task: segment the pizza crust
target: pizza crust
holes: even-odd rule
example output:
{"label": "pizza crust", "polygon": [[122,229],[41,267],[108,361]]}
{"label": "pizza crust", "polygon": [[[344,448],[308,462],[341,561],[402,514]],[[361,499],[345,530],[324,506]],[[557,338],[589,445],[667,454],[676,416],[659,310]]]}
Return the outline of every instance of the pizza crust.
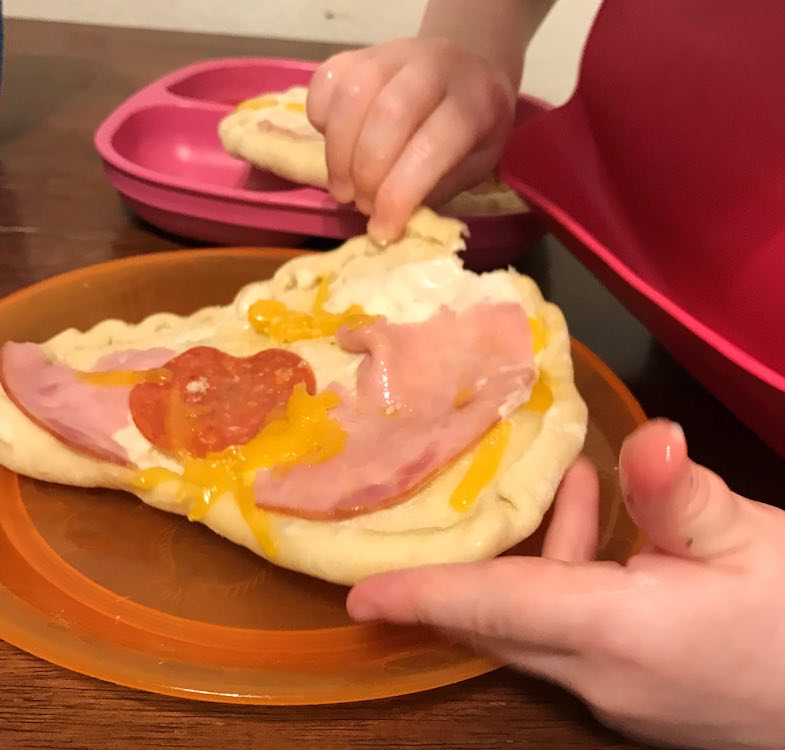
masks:
{"label": "pizza crust", "polygon": [[[324,140],[320,133],[312,127],[305,113],[299,114],[286,107],[293,105],[305,107],[307,96],[307,87],[295,86],[286,91],[268,95],[276,100],[276,105],[259,109],[239,108],[220,121],[218,131],[219,137],[226,151],[256,166],[293,182],[326,189],[328,182]],[[280,129],[264,131],[260,129],[260,123],[269,123]]]}
{"label": "pizza crust", "polygon": [[441,214],[451,216],[497,215],[521,213],[528,210],[526,205],[519,195],[506,184],[494,176],[487,178],[477,185],[460,193],[438,209]]}
{"label": "pizza crust", "polygon": [[[272,92],[258,98],[276,100],[274,105],[258,109],[239,108],[221,120],[218,131],[219,137],[227,152],[261,169],[293,182],[326,189],[328,181],[324,139],[318,131],[312,127],[305,113],[307,87],[297,86],[282,92]],[[460,193],[438,209],[444,216],[470,216],[512,214],[528,211],[526,204],[507,184],[492,175],[477,185]],[[260,123],[270,123],[278,129],[260,130]],[[287,109],[288,105],[300,105],[302,112]]]}
{"label": "pizza crust", "polygon": [[[470,464],[473,452],[464,455],[411,498],[395,506],[340,521],[315,521],[265,512],[278,546],[274,564],[340,584],[352,584],[374,573],[415,565],[488,559],[513,546],[536,531],[552,501],[561,477],[583,447],[588,412],[574,385],[569,336],[563,316],[556,306],[545,302],[532,279],[512,273],[526,313],[539,317],[547,329],[548,343],[539,356],[539,366],[548,376],[554,402],[543,415],[521,408],[510,417],[514,426],[500,471],[467,512],[452,511],[448,499]],[[263,295],[281,298],[291,307],[307,308],[323,273],[362,274],[364,269],[447,255],[461,249],[461,224],[423,209],[411,220],[405,238],[383,250],[364,236],[352,239],[335,251],[298,257],[281,267],[271,280],[247,285],[229,308],[207,308],[187,317],[159,313],[134,326],[115,320],[105,321],[87,332],[65,331],[43,345],[48,354],[74,367],[87,368],[103,353],[133,347],[165,346],[169,343],[220,341],[223,349],[239,356],[261,348],[258,335],[237,331],[249,303]],[[0,463],[19,473],[47,481],[86,487],[99,486],[131,491],[151,506],[185,516],[188,510],[177,497],[175,482],[146,493],[133,490],[131,470],[81,455],[55,439],[20,412],[0,388]],[[265,556],[231,496],[225,496],[214,502],[202,522],[221,536]]]}

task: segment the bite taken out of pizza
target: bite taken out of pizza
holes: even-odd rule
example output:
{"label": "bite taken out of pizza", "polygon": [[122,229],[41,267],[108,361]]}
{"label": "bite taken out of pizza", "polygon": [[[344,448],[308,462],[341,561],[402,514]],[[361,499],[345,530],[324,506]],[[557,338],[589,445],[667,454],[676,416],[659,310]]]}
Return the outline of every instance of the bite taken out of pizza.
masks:
{"label": "bite taken out of pizza", "polygon": [[[221,120],[218,131],[222,144],[228,153],[287,180],[324,189],[328,182],[324,137],[311,125],[306,113],[307,87],[296,86],[282,92],[270,92],[239,103],[233,112]],[[482,182],[460,193],[438,208],[440,214],[451,216],[478,216],[522,213],[528,210],[522,199],[507,185],[493,175],[488,175]]]}
{"label": "bite taken out of pizza", "polygon": [[187,516],[278,565],[336,583],[351,584],[373,573],[415,565],[489,558],[517,544],[539,526],[564,472],[583,446],[588,412],[574,385],[568,333],[561,311],[544,301],[533,281],[509,269],[477,274],[464,269],[458,256],[465,226],[423,208],[413,216],[402,239],[383,249],[364,236],[353,238],[335,251],[300,255],[281,267],[271,279],[249,283],[228,306],[205,308],[187,317],[158,313],[135,325],[110,319],[83,333],[70,328],[44,343],[6,342],[0,351],[0,464],[20,474],[68,485],[125,489],[156,508]]}

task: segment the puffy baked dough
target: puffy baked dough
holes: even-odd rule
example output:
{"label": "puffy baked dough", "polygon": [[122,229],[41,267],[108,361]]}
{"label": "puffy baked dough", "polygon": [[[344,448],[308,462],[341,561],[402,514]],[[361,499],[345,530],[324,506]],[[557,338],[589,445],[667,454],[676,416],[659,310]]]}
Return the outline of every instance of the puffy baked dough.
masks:
{"label": "puffy baked dough", "polygon": [[[258,99],[275,99],[275,104],[262,108],[238,108],[220,121],[218,131],[219,137],[224,147],[230,154],[239,157],[260,168],[297,183],[326,188],[328,180],[324,141],[320,133],[312,127],[304,111],[307,95],[307,87],[297,86],[282,92],[271,93]],[[262,122],[270,123],[280,129],[263,130],[258,126]],[[295,110],[300,107],[304,108],[302,112]],[[292,136],[288,131],[298,134]]]}
{"label": "puffy baked dough", "polygon": [[[227,152],[287,180],[326,189],[328,178],[324,141],[320,133],[312,127],[305,113],[307,87],[297,86],[282,92],[272,92],[257,98],[267,104],[263,108],[241,107],[222,119],[217,132]],[[441,214],[452,216],[491,215],[520,213],[528,210],[523,200],[505,183],[492,175],[477,185],[460,193],[438,209]],[[261,130],[259,126],[260,122],[270,123],[280,129]],[[292,131],[298,135],[290,135],[285,131]]]}
{"label": "puffy baked dough", "polygon": [[[371,574],[397,568],[434,563],[478,560],[493,557],[524,539],[538,527],[553,498],[560,479],[583,446],[588,412],[574,385],[569,336],[563,316],[556,306],[545,302],[533,280],[512,272],[525,311],[540,318],[547,331],[547,344],[539,356],[540,369],[547,374],[554,402],[543,415],[522,407],[510,417],[514,425],[500,470],[466,513],[451,509],[448,498],[472,461],[471,450],[407,501],[389,508],[340,521],[314,521],[265,512],[278,545],[273,563],[336,583],[352,584]],[[43,345],[48,354],[74,367],[88,367],[101,355],[114,350],[220,339],[228,351],[247,352],[249,335],[235,332],[250,300],[271,295],[296,308],[308,308],[321,275],[338,273],[345,276],[362,275],[372,269],[447,255],[461,249],[463,225],[422,208],[411,220],[404,239],[382,250],[365,236],[351,239],[335,251],[298,257],[281,267],[270,281],[253,283],[241,290],[233,306],[207,308],[187,317],[159,313],[136,325],[108,319],[84,333],[69,328]],[[131,470],[81,455],[60,442],[23,415],[0,389],[0,463],[19,473],[49,481],[85,487],[97,486],[129,490],[157,509],[185,515],[188,510],[177,497],[175,483],[165,484],[148,493],[134,490]],[[202,522],[218,534],[265,556],[231,495],[216,500]]]}

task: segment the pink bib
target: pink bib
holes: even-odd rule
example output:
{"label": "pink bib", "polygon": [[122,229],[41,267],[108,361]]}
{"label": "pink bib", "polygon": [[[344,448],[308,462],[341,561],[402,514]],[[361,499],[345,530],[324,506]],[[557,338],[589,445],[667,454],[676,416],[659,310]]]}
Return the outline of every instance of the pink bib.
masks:
{"label": "pink bib", "polygon": [[555,223],[554,228],[575,252],[700,380],[785,457],[785,1],[767,0],[745,3],[733,0],[605,0],[585,49],[577,92],[566,105],[525,123],[513,136],[502,163],[502,176]]}

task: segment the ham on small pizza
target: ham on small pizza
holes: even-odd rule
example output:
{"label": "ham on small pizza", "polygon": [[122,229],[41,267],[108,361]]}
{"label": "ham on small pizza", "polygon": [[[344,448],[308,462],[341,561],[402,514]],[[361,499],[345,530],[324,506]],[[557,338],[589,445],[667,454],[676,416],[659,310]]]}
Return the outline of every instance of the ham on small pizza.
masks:
{"label": "ham on small pizza", "polygon": [[[324,137],[311,125],[306,113],[307,87],[296,86],[282,92],[270,92],[239,103],[233,112],[221,120],[218,131],[223,147],[231,154],[287,180],[326,189],[328,181]],[[452,216],[493,215],[521,213],[528,210],[522,199],[508,186],[492,174],[477,185],[457,195],[438,209],[441,214]]]}
{"label": "ham on small pizza", "polygon": [[476,560],[494,556],[531,534],[541,522],[563,473],[582,447],[588,414],[574,386],[566,324],[558,308],[544,302],[532,280],[508,270],[479,275],[464,269],[455,253],[462,248],[463,225],[422,208],[410,221],[404,238],[383,250],[362,236],[329,253],[303,255],[282,266],[271,280],[249,284],[227,307],[206,308],[186,318],[159,313],[134,326],[111,319],[84,333],[70,328],[46,343],[8,342],[0,349],[0,465],[49,482],[126,489],[157,508],[185,515],[281,566],[346,585],[379,571],[427,563]]}

